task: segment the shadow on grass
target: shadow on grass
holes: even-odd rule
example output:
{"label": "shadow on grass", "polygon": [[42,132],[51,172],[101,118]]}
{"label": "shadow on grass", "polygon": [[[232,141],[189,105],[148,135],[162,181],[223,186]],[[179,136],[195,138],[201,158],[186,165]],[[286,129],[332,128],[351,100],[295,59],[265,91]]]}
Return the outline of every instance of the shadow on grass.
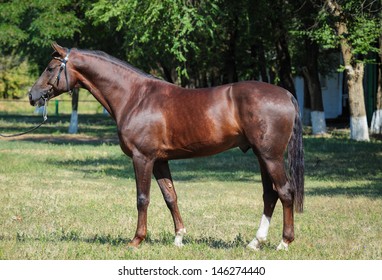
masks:
{"label": "shadow on grass", "polygon": [[[104,235],[96,235],[88,237],[82,237],[77,231],[69,231],[67,232],[63,231],[56,233],[52,233],[46,236],[37,237],[29,236],[23,233],[17,233],[16,238],[17,242],[39,241],[40,242],[81,242],[86,243],[107,245],[116,246],[127,246],[131,239],[120,236]],[[187,237],[184,238],[184,245],[203,245],[215,249],[228,249],[240,247],[245,247],[249,242],[244,240],[240,234],[238,234],[233,241],[227,241],[210,237],[197,238]],[[174,246],[174,234],[167,232],[163,232],[158,238],[154,238],[149,234],[142,244],[172,246]],[[0,236],[0,240],[13,239]]]}
{"label": "shadow on grass", "polygon": [[[70,115],[65,116],[50,116],[47,122],[31,134],[27,134],[21,137],[8,138],[12,141],[26,141],[30,142],[37,141],[46,143],[65,144],[76,144],[99,145],[106,141],[114,143],[118,143],[115,122],[110,117],[100,114],[96,115],[79,116],[79,133],[89,135],[86,140],[80,137],[71,137],[67,136],[70,119]],[[8,135],[23,132],[39,124],[42,120],[41,116],[31,116],[9,115],[0,115],[0,133]]]}
{"label": "shadow on grass", "polygon": [[[127,245],[130,239],[123,237],[119,236],[103,235],[99,235],[97,234],[93,236],[89,237],[82,237],[78,232],[74,231],[63,231],[59,232],[54,232],[45,236],[37,237],[30,236],[23,233],[16,233],[16,240],[19,242],[37,241],[44,242],[81,242],[88,243],[107,244],[115,246]],[[0,240],[4,240],[8,239],[10,240],[14,240],[14,238],[7,238],[3,236],[0,236]]]}
{"label": "shadow on grass", "polygon": [[[307,189],[305,194],[313,196],[336,196],[341,195],[349,197],[360,196],[371,198],[382,198],[382,143],[377,141],[375,142],[359,142],[338,138],[309,138],[305,140],[305,154],[306,182],[310,178],[320,182],[321,186]],[[364,181],[369,182],[358,186],[354,186],[354,181]],[[334,188],[332,183],[330,187],[325,186],[326,182],[335,182],[334,181],[338,182]]]}
{"label": "shadow on grass", "polygon": [[241,247],[245,247],[249,242],[244,241],[241,236],[240,234],[236,236],[234,240],[230,241],[220,240],[222,239],[216,239],[212,237],[195,239],[189,238],[185,238],[184,243],[185,245],[190,244],[199,244],[207,246],[213,249],[229,249]]}
{"label": "shadow on grass", "polygon": [[318,187],[311,189],[306,190],[306,194],[309,196],[340,196],[338,195],[349,197],[363,196],[369,198],[374,199],[372,198],[378,199],[382,197],[382,181],[377,181],[363,186],[355,187],[344,187],[340,186],[332,187]]}
{"label": "shadow on grass", "polygon": [[[185,236],[183,242],[184,246],[191,245],[204,245],[214,249],[227,249],[240,247],[244,247],[250,242],[247,242],[242,238],[241,234],[238,234],[233,241],[228,241],[211,237],[195,238],[189,236]],[[174,239],[175,237],[173,233],[167,232],[163,232],[159,238],[153,238],[149,233],[144,242],[150,244],[154,244],[152,245],[159,244],[169,246],[174,246]]]}
{"label": "shadow on grass", "polygon": [[351,179],[363,179],[367,178],[374,179],[382,179],[382,142],[358,142],[345,139],[333,138],[309,138],[304,140],[305,158],[305,176],[312,177],[322,180],[334,180],[347,181]]}

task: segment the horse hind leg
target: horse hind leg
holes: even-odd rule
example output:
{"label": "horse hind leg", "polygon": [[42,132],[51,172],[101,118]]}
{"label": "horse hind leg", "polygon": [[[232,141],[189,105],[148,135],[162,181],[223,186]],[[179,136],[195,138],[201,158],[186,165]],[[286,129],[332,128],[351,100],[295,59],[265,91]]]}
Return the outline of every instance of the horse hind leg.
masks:
{"label": "horse hind leg", "polygon": [[174,244],[179,247],[183,247],[183,237],[187,231],[184,227],[182,219],[178,208],[177,199],[177,195],[174,186],[170,171],[169,166],[167,161],[160,161],[155,162],[153,172],[156,179],[160,188],[166,204],[170,211],[174,222],[175,233],[175,237]]}
{"label": "horse hind leg", "polygon": [[282,204],[283,208],[283,237],[281,242],[277,248],[277,250],[287,250],[289,245],[294,239],[294,212],[293,208],[294,200],[294,192],[287,178],[283,158],[284,157],[280,156],[275,159],[268,159],[264,160],[264,162],[275,189]]}
{"label": "horse hind leg", "polygon": [[256,236],[248,245],[248,247],[255,250],[259,250],[264,243],[266,242],[269,228],[271,220],[278,198],[278,194],[273,188],[273,184],[271,179],[268,173],[264,163],[259,159],[263,188],[263,201],[264,205],[263,212],[258,230],[257,231]]}

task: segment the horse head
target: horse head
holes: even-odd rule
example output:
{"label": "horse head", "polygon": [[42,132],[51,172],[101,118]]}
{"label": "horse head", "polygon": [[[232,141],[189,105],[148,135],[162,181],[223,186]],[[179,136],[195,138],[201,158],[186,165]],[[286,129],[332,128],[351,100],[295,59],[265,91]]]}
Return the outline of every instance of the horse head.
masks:
{"label": "horse head", "polygon": [[44,106],[46,101],[61,94],[65,92],[70,92],[77,82],[74,78],[75,76],[69,66],[71,65],[70,60],[70,49],[64,48],[60,46],[56,43],[53,43],[52,46],[54,50],[52,55],[52,59],[44,71],[28,93],[29,98],[31,106]]}

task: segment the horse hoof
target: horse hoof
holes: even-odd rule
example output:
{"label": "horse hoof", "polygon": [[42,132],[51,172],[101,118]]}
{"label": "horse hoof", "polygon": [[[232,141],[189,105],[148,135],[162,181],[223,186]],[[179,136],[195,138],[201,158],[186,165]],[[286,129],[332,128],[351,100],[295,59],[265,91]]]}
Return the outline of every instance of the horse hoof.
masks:
{"label": "horse hoof", "polygon": [[138,247],[128,245],[127,247],[128,251],[133,252],[137,252],[139,250]]}
{"label": "horse hoof", "polygon": [[133,251],[139,250],[138,249],[138,245],[134,244],[136,243],[130,242],[127,246],[128,250]]}
{"label": "horse hoof", "polygon": [[280,241],[282,242],[278,245],[277,250],[278,251],[288,251],[288,244],[283,241]]}
{"label": "horse hoof", "polygon": [[186,229],[182,228],[184,229],[180,229],[176,234],[174,242],[174,245],[180,248],[184,246],[183,241],[183,237],[186,233]]}
{"label": "horse hoof", "polygon": [[181,242],[176,242],[175,240],[174,245],[179,248],[185,247],[183,246],[185,245]]}
{"label": "horse hoof", "polygon": [[247,248],[251,249],[255,251],[260,251],[261,249],[261,247],[262,243],[258,241],[256,237],[255,239],[250,242],[247,246]]}

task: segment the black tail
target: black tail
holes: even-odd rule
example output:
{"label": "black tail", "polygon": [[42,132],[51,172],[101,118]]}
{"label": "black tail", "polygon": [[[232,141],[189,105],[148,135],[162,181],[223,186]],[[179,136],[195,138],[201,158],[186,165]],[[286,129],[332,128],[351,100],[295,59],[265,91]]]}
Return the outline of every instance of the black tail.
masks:
{"label": "black tail", "polygon": [[288,144],[288,165],[291,182],[292,187],[294,191],[294,203],[296,212],[303,212],[304,196],[304,156],[302,134],[303,136],[303,129],[300,116],[299,111],[298,105],[296,99],[292,96],[292,101],[296,109],[296,115],[294,124],[293,133],[290,140]]}

